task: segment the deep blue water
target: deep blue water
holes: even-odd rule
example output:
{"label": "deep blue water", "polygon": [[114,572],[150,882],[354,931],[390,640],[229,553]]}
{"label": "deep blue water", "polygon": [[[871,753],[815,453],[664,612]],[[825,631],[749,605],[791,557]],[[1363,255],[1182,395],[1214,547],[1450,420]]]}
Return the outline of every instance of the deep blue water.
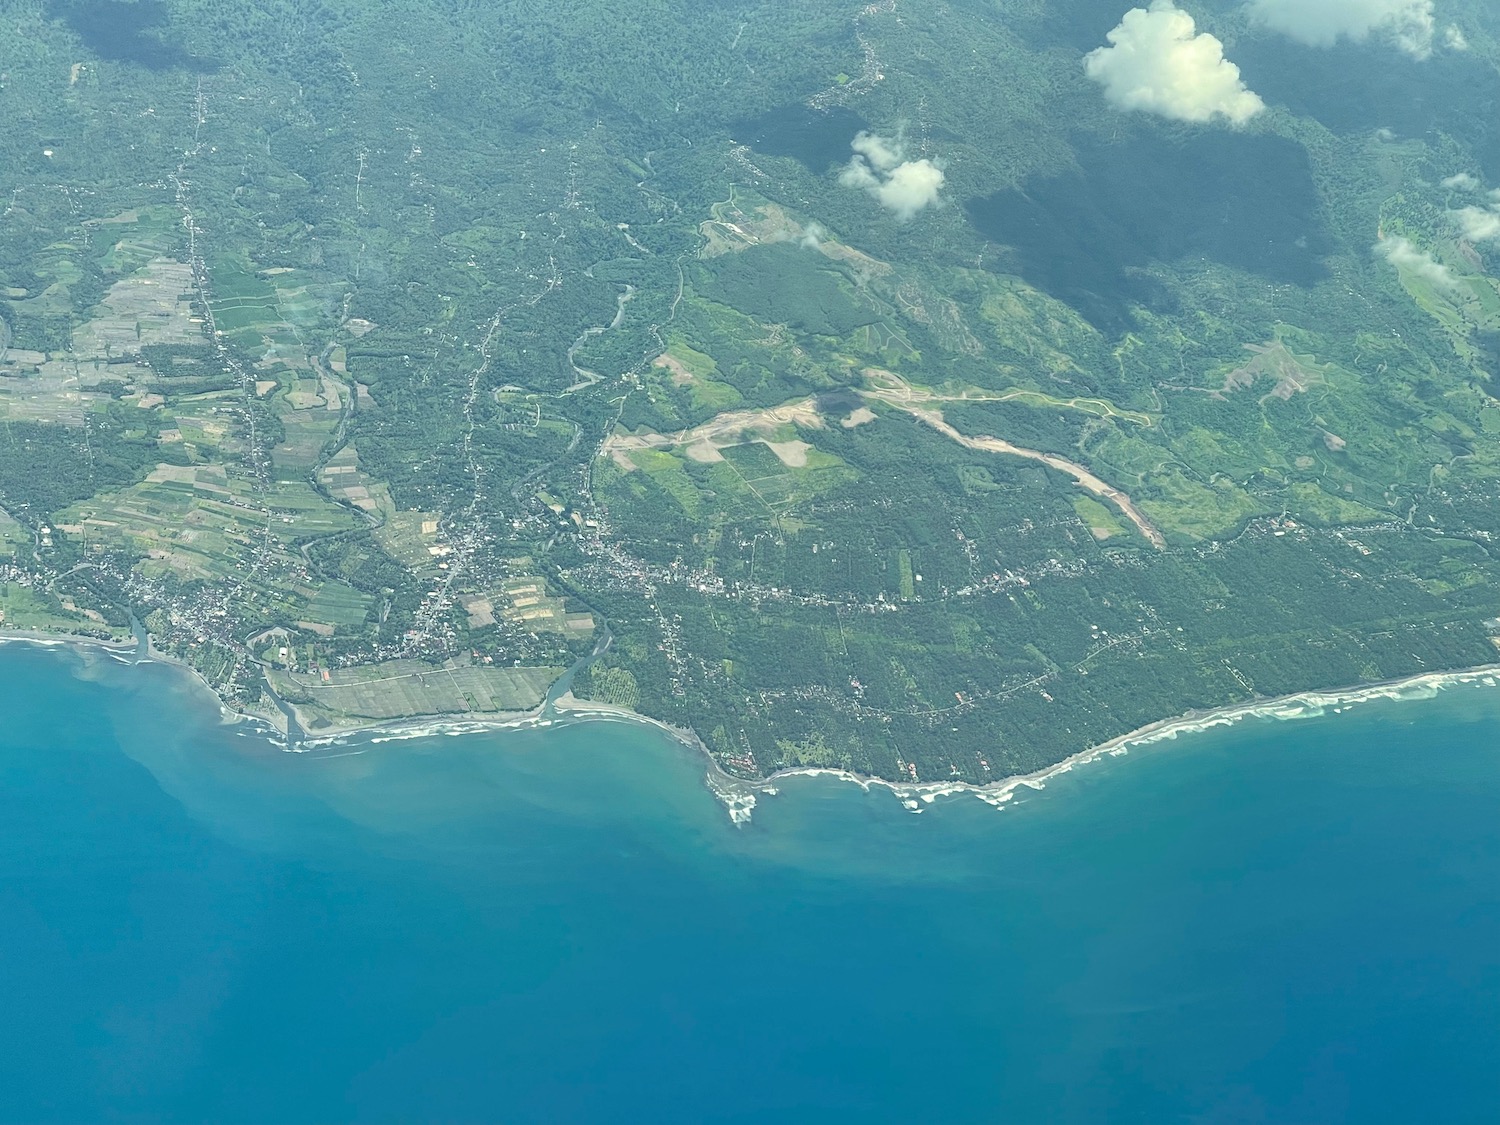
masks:
{"label": "deep blue water", "polygon": [[1253,721],[1075,772],[1000,813],[970,798],[940,801],[915,817],[888,795],[823,780],[789,783],[739,831],[703,788],[700,764],[650,732],[614,723],[500,736],[383,743],[359,754],[290,756],[224,728],[172,670],[6,645],[0,668],[0,1117],[9,1120],[668,1122],[770,1121],[1469,1122],[1500,1118],[1500,689],[1473,687],[1296,722]]}

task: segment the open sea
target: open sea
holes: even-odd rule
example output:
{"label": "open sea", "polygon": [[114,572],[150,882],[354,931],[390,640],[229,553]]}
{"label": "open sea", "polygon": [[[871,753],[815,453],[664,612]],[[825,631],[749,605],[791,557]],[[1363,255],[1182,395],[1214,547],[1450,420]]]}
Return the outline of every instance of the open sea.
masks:
{"label": "open sea", "polygon": [[708,1123],[717,1122],[1475,1122],[1500,1120],[1500,687],[1463,686],[1421,701],[1379,702],[1300,721],[1248,720],[1079,769],[997,810],[968,796],[940,799],[915,816],[890,795],[827,779],[790,779],[738,829],[704,786],[704,765],[651,729],[618,723],[360,745],[296,756],[219,722],[217,711],[172,668],[12,643],[0,656],[0,1120],[27,1121]]}

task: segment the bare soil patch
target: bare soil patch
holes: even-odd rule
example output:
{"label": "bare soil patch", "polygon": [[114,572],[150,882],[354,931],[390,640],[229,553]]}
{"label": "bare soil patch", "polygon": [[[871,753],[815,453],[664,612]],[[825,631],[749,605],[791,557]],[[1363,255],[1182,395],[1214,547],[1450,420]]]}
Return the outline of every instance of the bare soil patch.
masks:
{"label": "bare soil patch", "polygon": [[672,377],[672,383],[676,386],[683,386],[695,382],[695,376],[675,357],[669,353],[665,353],[653,360],[653,366],[671,371]]}
{"label": "bare soil patch", "polygon": [[811,445],[799,439],[777,441],[775,436],[789,424],[806,430],[823,428],[823,417],[817,410],[815,400],[808,398],[768,409],[725,413],[697,427],[670,435],[651,432],[640,434],[614,434],[606,440],[601,451],[627,472],[636,468],[629,456],[631,451],[645,449],[681,449],[685,456],[700,463],[712,463],[723,460],[722,449],[755,441],[767,445],[788,468],[806,466]]}
{"label": "bare soil patch", "polygon": [[1268,377],[1276,380],[1275,385],[1266,397],[1275,397],[1284,401],[1324,381],[1322,374],[1297,359],[1281,341],[1277,340],[1266,344],[1245,344],[1245,349],[1252,353],[1252,359],[1226,376],[1223,387],[1214,396],[1222,397],[1253,386],[1259,379]]}
{"label": "bare soil patch", "polygon": [[793,440],[782,442],[764,442],[767,446],[785,466],[793,468],[801,468],[806,466],[808,462],[808,452],[813,448],[809,443],[799,440]]}

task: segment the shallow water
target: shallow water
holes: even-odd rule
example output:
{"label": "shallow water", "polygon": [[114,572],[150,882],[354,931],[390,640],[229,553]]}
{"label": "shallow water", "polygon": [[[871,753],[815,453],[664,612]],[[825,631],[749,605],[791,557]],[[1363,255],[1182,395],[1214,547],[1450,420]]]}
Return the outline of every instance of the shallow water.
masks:
{"label": "shallow water", "polygon": [[11,644],[0,649],[0,993],[0,1116],[6,1119],[670,1121],[1474,1121],[1500,1110],[1500,691],[1477,686],[1293,722],[1251,720],[1078,770],[998,811],[967,796],[940,800],[913,816],[890,795],[824,779],[790,779],[738,830],[704,788],[702,764],[652,730],[616,723],[364,745],[293,757],[226,727],[174,670]]}

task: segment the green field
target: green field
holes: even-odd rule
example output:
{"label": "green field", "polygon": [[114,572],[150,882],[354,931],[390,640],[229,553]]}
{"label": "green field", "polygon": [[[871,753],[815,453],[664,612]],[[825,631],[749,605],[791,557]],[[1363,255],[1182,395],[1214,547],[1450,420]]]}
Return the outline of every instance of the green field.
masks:
{"label": "green field", "polygon": [[358,668],[331,670],[326,681],[319,676],[278,671],[270,674],[276,689],[306,714],[308,730],[390,720],[415,715],[473,715],[480,717],[530,710],[540,703],[548,686],[562,671],[558,668],[501,668],[465,665],[433,666],[417,661],[393,661]]}
{"label": "green field", "polygon": [[316,594],[303,612],[305,619],[334,626],[358,626],[364,623],[374,602],[371,597],[342,583],[328,582],[319,586]]}

